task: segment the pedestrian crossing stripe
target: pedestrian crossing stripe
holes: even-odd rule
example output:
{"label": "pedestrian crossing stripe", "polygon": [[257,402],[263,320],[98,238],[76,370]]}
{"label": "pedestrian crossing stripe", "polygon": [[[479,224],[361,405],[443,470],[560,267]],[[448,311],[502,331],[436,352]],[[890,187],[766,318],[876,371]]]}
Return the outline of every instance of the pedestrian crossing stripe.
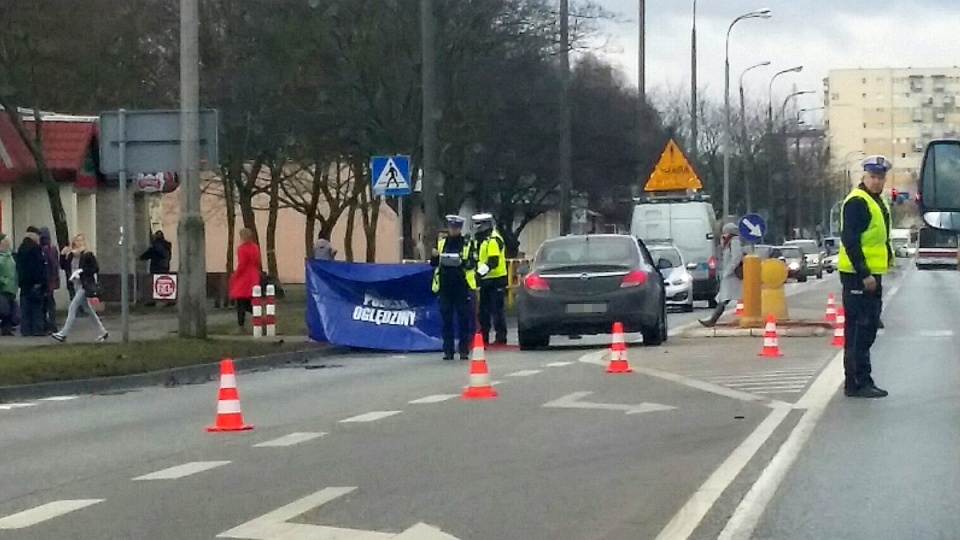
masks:
{"label": "pedestrian crossing stripe", "polygon": [[409,178],[409,160],[404,156],[388,156],[390,157],[374,158],[372,165],[372,172],[375,177],[373,188],[374,193],[378,195],[399,195],[409,193],[411,189]]}

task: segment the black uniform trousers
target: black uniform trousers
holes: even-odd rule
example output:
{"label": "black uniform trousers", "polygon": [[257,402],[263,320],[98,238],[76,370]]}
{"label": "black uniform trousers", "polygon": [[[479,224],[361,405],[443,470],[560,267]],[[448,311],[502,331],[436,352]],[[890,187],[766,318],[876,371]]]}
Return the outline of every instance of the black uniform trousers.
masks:
{"label": "black uniform trousers", "polygon": [[874,276],[877,281],[877,289],[873,292],[864,291],[862,280],[854,274],[840,273],[843,290],[843,303],[845,318],[845,345],[844,356],[845,390],[852,391],[875,385],[871,375],[872,370],[870,350],[876,339],[882,307],[882,276]]}
{"label": "black uniform trousers", "polygon": [[507,338],[507,332],[505,316],[505,299],[507,284],[507,276],[502,277],[481,280],[479,290],[479,317],[480,329],[485,341],[489,341],[489,334],[492,326],[495,331],[496,342],[505,343]]}
{"label": "black uniform trousers", "polygon": [[469,355],[472,322],[474,317],[471,307],[471,291],[464,289],[453,292],[444,292],[441,287],[438,298],[442,322],[442,330],[443,350],[445,358],[452,358],[455,352],[454,341],[454,323],[456,322],[457,335],[459,339],[459,345],[458,349],[461,356]]}

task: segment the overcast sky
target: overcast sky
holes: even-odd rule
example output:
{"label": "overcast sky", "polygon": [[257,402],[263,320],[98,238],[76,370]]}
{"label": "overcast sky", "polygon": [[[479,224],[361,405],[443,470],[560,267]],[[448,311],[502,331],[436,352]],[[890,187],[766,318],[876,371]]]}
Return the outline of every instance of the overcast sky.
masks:
{"label": "overcast sky", "polygon": [[[734,28],[730,41],[731,97],[736,99],[739,76],[746,67],[768,60],[771,66],[750,71],[745,80],[748,96],[766,102],[770,77],[778,71],[803,64],[803,73],[784,75],[777,79],[774,92],[783,98],[795,83],[799,90],[822,90],[822,82],[830,69],[869,67],[940,67],[960,64],[960,0],[698,0],[697,12],[699,83],[711,97],[722,100],[725,32],[737,16],[764,8],[772,9],[773,18],[740,21]],[[690,89],[690,36],[693,0],[647,0],[647,91],[652,93],[666,87]],[[638,0],[593,0],[619,16],[623,22],[604,24],[603,33],[609,40],[600,53],[621,68],[635,85],[637,77],[637,22]],[[822,92],[801,97],[801,107],[821,107]]]}

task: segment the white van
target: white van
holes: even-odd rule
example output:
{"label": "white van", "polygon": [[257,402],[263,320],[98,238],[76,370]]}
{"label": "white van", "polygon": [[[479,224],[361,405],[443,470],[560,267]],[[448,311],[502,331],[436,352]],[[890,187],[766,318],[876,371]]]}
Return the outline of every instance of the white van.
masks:
{"label": "white van", "polygon": [[711,306],[715,306],[715,297],[719,289],[718,270],[719,243],[714,209],[709,202],[696,198],[646,199],[637,203],[634,209],[631,224],[631,235],[640,239],[646,243],[671,242],[680,250],[694,280],[694,300],[707,300]]}

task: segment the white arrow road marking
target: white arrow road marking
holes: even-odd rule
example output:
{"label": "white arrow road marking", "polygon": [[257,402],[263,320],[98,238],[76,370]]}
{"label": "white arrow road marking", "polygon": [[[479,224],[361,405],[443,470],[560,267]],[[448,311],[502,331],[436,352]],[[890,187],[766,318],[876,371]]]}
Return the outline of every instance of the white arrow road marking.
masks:
{"label": "white arrow road marking", "polygon": [[399,534],[305,524],[289,523],[290,520],[354,491],[357,487],[330,487],[310,495],[221,534],[216,537],[246,540],[459,540],[455,537],[444,533],[439,529],[420,523]]}
{"label": "white arrow road marking", "polygon": [[54,518],[98,503],[103,501],[103,499],[89,499],[87,500],[62,500],[52,502],[15,514],[0,519],[0,529],[23,529]]}
{"label": "white arrow road marking", "polygon": [[622,411],[629,415],[671,410],[675,410],[675,407],[652,403],[644,403],[637,405],[594,403],[579,400],[593,393],[591,392],[576,392],[545,404],[542,407],[555,408],[571,408]]}

